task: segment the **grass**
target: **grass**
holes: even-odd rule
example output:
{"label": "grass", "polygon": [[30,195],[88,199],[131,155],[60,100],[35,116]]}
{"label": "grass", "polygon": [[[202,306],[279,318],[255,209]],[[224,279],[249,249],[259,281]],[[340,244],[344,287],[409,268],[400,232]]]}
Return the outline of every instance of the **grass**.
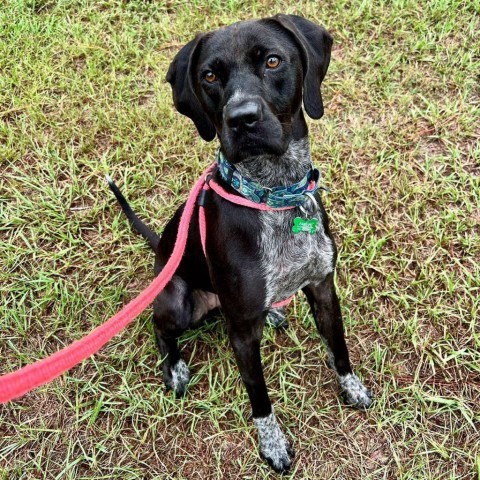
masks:
{"label": "grass", "polygon": [[[351,355],[357,371],[377,397],[374,408],[365,414],[343,406],[304,298],[299,295],[290,309],[291,327],[283,333],[266,328],[262,351],[266,376],[275,409],[297,451],[290,479],[474,479],[480,476],[480,331],[476,322],[480,304],[480,183],[479,0],[346,2],[221,1],[7,0],[0,7],[0,373],[5,373],[50,354],[93,329],[144,288],[152,278],[153,258],[142,239],[131,232],[104,183],[102,174],[109,172],[122,186],[133,206],[158,232],[186,195],[195,178],[211,160],[216,145],[202,142],[189,120],[174,112],[165,74],[174,54],[196,33],[240,20],[280,13],[298,13],[325,25],[336,39],[331,64],[323,89],[327,114],[320,122],[310,122],[312,153],[331,192],[324,197],[340,251],[337,280]],[[165,393],[148,312],[93,357],[57,380],[0,409],[0,479],[222,479],[275,477],[259,457],[246,393],[240,381],[222,319],[183,336],[182,348],[194,374],[188,394],[180,401]]]}

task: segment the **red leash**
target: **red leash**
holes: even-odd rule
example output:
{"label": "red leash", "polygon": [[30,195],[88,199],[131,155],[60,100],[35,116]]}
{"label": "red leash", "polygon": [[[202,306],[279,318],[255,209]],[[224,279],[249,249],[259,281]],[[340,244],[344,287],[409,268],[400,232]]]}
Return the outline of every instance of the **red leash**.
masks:
{"label": "red leash", "polygon": [[[4,403],[21,396],[33,389],[51,381],[66,371],[95,353],[113,337],[130,323],[149,306],[173,276],[182,258],[185,249],[188,233],[188,228],[194,211],[196,200],[202,189],[208,190],[210,186],[206,182],[206,177],[213,169],[216,164],[212,164],[204,173],[194,186],[187,200],[180,222],[176,240],[172,254],[162,271],[140,295],[131,301],[119,312],[89,334],[52,355],[15,371],[0,377],[0,403]],[[238,204],[264,210],[278,210],[260,204],[256,204],[238,196],[229,194],[222,189],[218,184],[212,182],[212,188],[218,194],[230,201]],[[205,245],[206,227],[203,208],[200,208],[200,227],[203,247]],[[285,305],[290,299],[272,306],[277,307]]]}

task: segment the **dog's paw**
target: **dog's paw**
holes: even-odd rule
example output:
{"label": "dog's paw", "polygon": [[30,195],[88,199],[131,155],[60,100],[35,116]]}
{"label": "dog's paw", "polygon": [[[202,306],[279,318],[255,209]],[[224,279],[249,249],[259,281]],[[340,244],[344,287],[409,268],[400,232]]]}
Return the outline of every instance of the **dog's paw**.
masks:
{"label": "dog's paw", "polygon": [[173,365],[169,373],[168,377],[169,378],[165,377],[165,383],[168,390],[173,390],[177,396],[182,396],[185,394],[188,383],[190,378],[190,374],[189,369],[184,360],[180,359],[177,363]]}
{"label": "dog's paw", "polygon": [[267,322],[275,328],[288,328],[288,321],[285,315],[285,309],[283,308],[270,309],[267,315]]}
{"label": "dog's paw", "polygon": [[276,420],[273,410],[272,413],[266,417],[258,418],[254,418],[254,422],[258,430],[260,442],[260,447],[261,455],[276,472],[281,473],[288,471],[290,469],[294,455],[293,449],[287,440]]}
{"label": "dog's paw", "polygon": [[345,403],[355,408],[364,410],[370,408],[373,402],[373,397],[371,392],[366,388],[358,377],[353,373],[342,376],[339,376],[339,382],[342,389],[342,397]]}

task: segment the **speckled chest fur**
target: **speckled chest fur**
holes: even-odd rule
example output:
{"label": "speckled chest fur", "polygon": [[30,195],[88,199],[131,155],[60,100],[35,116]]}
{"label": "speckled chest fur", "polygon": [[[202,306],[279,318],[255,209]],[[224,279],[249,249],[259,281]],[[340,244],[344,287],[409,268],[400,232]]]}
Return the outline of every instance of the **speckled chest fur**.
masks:
{"label": "speckled chest fur", "polygon": [[[261,226],[258,233],[261,267],[266,283],[265,307],[268,308],[274,303],[284,300],[309,283],[315,283],[324,279],[327,274],[334,270],[334,246],[324,230],[320,209],[308,217],[319,219],[317,230],[313,235],[307,232],[292,233],[293,219],[298,216],[305,217],[298,207],[292,210],[280,211],[263,211],[259,213]],[[267,157],[259,157],[253,161],[237,166],[241,173],[268,187],[292,184],[300,180],[312,165],[307,137],[297,141],[292,141],[287,151],[283,156],[275,158]]]}
{"label": "speckled chest fur", "polygon": [[266,283],[266,295],[265,306],[269,307],[274,303],[284,300],[309,283],[315,283],[324,279],[327,274],[333,271],[333,264],[334,252],[332,243],[325,233],[322,224],[322,220],[319,212],[310,217],[319,219],[317,232],[313,234],[306,232],[292,233],[293,219],[301,213],[296,209],[291,211],[279,212],[261,212],[261,219],[262,228],[260,234],[261,257],[262,269]]}

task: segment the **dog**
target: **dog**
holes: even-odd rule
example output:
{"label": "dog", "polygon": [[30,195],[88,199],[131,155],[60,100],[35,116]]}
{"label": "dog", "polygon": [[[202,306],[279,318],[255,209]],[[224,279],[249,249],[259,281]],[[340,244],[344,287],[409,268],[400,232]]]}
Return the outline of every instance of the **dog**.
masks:
{"label": "dog", "polygon": [[[343,331],[342,316],[333,281],[337,251],[318,189],[308,189],[299,196],[302,203],[290,209],[260,210],[238,205],[209,190],[202,200],[208,230],[204,254],[201,242],[198,215],[194,215],[189,231],[186,250],[176,273],[153,303],[154,330],[161,357],[165,385],[179,395],[184,395],[189,379],[189,370],[178,349],[177,340],[184,330],[198,325],[209,311],[221,307],[226,318],[228,334],[240,373],[250,399],[254,424],[258,430],[261,454],[278,473],[290,469],[294,453],[276,418],[268,395],[261,364],[260,341],[267,318],[275,325],[285,325],[284,308],[271,308],[300,290],[305,293],[319,332],[326,345],[329,365],[336,372],[345,402],[361,410],[372,405],[372,395],[352,370]],[[217,135],[220,143],[217,159],[219,166],[212,174],[212,179],[226,191],[240,198],[253,185],[262,192],[262,198],[256,198],[257,203],[266,203],[269,195],[283,187],[288,193],[278,198],[288,200],[292,185],[315,183],[308,141],[308,131],[303,111],[313,119],[320,119],[325,113],[320,89],[330,62],[332,38],[325,29],[300,16],[280,14],[269,18],[240,22],[209,33],[199,34],[179,51],[169,68],[166,79],[171,84],[175,109],[191,119],[203,140],[212,141]],[[173,251],[183,204],[167,224],[161,238],[140,221],[112,181],[111,187],[133,227],[146,238],[155,253],[155,275],[159,274]]]}

